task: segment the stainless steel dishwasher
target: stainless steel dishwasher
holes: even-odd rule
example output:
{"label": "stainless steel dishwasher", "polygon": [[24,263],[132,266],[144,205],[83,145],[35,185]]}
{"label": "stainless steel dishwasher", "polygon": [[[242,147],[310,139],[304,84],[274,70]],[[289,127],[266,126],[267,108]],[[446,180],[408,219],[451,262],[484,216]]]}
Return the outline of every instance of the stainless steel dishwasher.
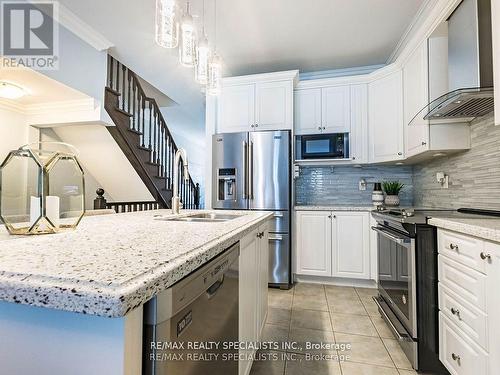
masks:
{"label": "stainless steel dishwasher", "polygon": [[[239,242],[212,260],[146,303],[144,309],[144,330],[143,375],[186,375],[217,374],[238,375],[237,349],[226,350],[223,343],[238,342],[238,322],[239,272],[238,268],[239,252]],[[219,343],[218,347],[210,343]],[[232,360],[226,360],[232,355]]]}

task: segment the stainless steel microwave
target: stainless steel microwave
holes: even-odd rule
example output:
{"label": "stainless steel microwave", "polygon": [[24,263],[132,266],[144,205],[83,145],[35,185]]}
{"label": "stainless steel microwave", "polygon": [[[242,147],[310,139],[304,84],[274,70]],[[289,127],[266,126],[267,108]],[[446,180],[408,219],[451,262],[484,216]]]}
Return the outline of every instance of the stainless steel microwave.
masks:
{"label": "stainless steel microwave", "polygon": [[298,135],[295,138],[295,146],[296,160],[328,159],[345,159],[349,158],[349,133],[332,133],[330,134]]}

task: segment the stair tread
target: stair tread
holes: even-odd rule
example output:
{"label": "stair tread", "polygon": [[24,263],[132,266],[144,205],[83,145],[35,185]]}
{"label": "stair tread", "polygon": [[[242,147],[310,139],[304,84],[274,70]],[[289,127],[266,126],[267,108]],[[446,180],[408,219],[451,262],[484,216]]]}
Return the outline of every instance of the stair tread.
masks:
{"label": "stair tread", "polygon": [[145,151],[152,152],[152,149],[148,148],[149,147],[144,147],[140,145],[138,145],[137,148]]}
{"label": "stair tread", "polygon": [[116,107],[115,106],[115,110],[126,115],[126,116],[130,117],[134,116],[132,114],[120,108]]}
{"label": "stair tread", "polygon": [[143,135],[143,133],[139,131],[129,128],[127,130],[132,133],[139,135]]}
{"label": "stair tread", "polygon": [[120,95],[122,94],[117,91],[107,86],[106,85],[105,89],[110,92],[118,96],[122,96]]}

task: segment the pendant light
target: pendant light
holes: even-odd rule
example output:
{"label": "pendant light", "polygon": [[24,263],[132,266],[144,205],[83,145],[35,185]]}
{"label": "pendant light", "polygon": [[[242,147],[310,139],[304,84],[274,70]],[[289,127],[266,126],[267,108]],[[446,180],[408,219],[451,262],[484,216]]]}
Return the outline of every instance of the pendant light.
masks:
{"label": "pendant light", "polygon": [[197,48],[196,58],[195,73],[195,78],[200,84],[205,85],[208,83],[208,73],[210,54],[208,39],[205,32],[205,0],[203,0],[203,19],[202,38],[199,42]]}
{"label": "pendant light", "polygon": [[217,31],[217,0],[215,0],[214,31],[214,53],[211,60],[209,64],[208,76],[207,93],[210,95],[219,95],[221,91],[222,77],[222,61],[221,57],[217,53],[216,49]]}
{"label": "pendant light", "polygon": [[177,20],[178,14],[178,8],[175,0],[156,0],[155,39],[156,43],[162,47],[167,48],[176,48],[178,44],[179,25]]}
{"label": "pendant light", "polygon": [[190,13],[190,4],[188,0],[186,7],[186,12],[182,18],[180,36],[181,37],[179,51],[179,55],[180,63],[184,66],[189,67],[193,67],[195,63],[196,47],[196,34],[192,15]]}

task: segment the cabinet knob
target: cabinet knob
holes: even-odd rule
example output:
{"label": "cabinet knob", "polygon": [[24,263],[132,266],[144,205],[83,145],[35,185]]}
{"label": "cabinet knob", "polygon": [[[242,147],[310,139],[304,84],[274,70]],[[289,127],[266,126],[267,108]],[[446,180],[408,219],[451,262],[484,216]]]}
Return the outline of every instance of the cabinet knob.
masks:
{"label": "cabinet knob", "polygon": [[255,124],[255,127],[258,127],[258,124]]}
{"label": "cabinet knob", "polygon": [[451,356],[453,360],[459,362],[461,358],[460,355],[458,355],[454,353],[453,352]]}
{"label": "cabinet knob", "polygon": [[321,130],[323,128],[320,126],[318,126],[318,130]]}
{"label": "cabinet knob", "polygon": [[352,160],[355,160],[357,158],[354,156],[353,155]]}
{"label": "cabinet knob", "polygon": [[450,308],[452,314],[458,316],[456,317],[460,317],[460,311],[457,309],[452,307],[451,310]]}
{"label": "cabinet knob", "polygon": [[332,217],[332,215],[328,215],[328,218],[331,219]]}
{"label": "cabinet knob", "polygon": [[251,127],[254,128],[254,124],[251,124]]}
{"label": "cabinet knob", "polygon": [[327,129],[325,128],[327,127],[322,127],[323,130]]}
{"label": "cabinet knob", "polygon": [[424,141],[421,142],[422,146],[425,146],[427,143]]}
{"label": "cabinet knob", "polygon": [[481,259],[486,260],[486,259],[491,260],[491,254],[486,254],[488,253],[481,252],[480,255]]}
{"label": "cabinet knob", "polygon": [[398,152],[397,155],[401,156],[402,154],[402,152]]}
{"label": "cabinet knob", "polygon": [[458,251],[459,247],[458,245],[451,243],[450,242],[449,247],[452,251],[453,250]]}

